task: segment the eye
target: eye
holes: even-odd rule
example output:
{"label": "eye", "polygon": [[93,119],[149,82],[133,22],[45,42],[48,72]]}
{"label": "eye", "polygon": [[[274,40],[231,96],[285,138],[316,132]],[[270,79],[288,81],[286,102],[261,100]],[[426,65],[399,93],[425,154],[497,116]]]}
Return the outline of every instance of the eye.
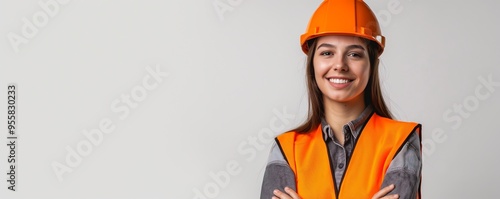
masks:
{"label": "eye", "polygon": [[320,55],[325,56],[329,56],[333,55],[333,52],[329,51],[324,51],[320,53]]}
{"label": "eye", "polygon": [[362,58],[363,57],[363,53],[353,52],[352,52],[348,54],[349,57],[358,58]]}

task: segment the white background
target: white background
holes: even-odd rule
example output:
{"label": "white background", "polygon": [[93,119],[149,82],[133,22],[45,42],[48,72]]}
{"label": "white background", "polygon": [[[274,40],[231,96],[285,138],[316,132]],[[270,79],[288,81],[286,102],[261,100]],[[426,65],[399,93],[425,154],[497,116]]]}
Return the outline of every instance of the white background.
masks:
{"label": "white background", "polygon": [[[18,90],[18,171],[16,192],[7,190],[6,174],[0,175],[0,198],[194,198],[197,189],[207,198],[258,198],[270,143],[263,133],[277,123],[283,131],[297,126],[305,117],[307,102],[304,82],[305,55],[300,50],[299,37],[305,29],[309,18],[322,0],[241,0],[141,1],[123,0],[105,1],[75,0],[58,2],[53,0],[25,1],[1,0],[0,5],[0,109],[0,143],[7,143],[7,84],[16,82]],[[423,123],[424,161],[422,189],[424,198],[495,198],[500,184],[500,158],[497,153],[500,83],[487,89],[480,79],[500,82],[500,49],[498,21],[500,3],[495,1],[366,0],[378,17],[387,40],[386,50],[381,58],[381,77],[386,99],[398,119]],[[107,117],[115,128],[111,133],[103,135],[101,143],[92,146],[91,150],[70,173],[64,173],[60,182],[51,165],[56,162],[66,165],[67,147],[76,150],[79,143],[89,142],[82,131],[99,128],[99,122]],[[137,106],[126,115],[111,108],[113,102],[142,88],[143,78],[148,77],[147,67],[169,74],[154,89],[146,90],[145,98],[136,102]],[[24,37],[22,32],[27,23],[34,23],[37,30],[23,43],[13,45],[8,37],[14,34]],[[236,173],[218,183],[211,175],[228,173],[227,164],[237,164]],[[7,144],[0,146],[0,171],[7,171]],[[50,14],[38,4],[56,2]],[[214,7],[215,3],[228,9],[221,12]]]}

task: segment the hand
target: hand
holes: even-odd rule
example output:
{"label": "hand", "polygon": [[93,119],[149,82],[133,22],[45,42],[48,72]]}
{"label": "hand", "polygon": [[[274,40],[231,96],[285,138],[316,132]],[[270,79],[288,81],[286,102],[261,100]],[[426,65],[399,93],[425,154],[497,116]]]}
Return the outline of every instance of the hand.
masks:
{"label": "hand", "polygon": [[399,195],[398,194],[386,195],[387,194],[395,188],[395,186],[396,185],[392,184],[386,187],[385,187],[376,193],[372,198],[373,199],[398,199],[399,197]]}
{"label": "hand", "polygon": [[275,196],[272,197],[272,199],[300,199],[299,195],[292,189],[288,187],[284,187],[286,188],[284,189],[286,193],[284,193],[277,189],[273,191],[273,192]]}

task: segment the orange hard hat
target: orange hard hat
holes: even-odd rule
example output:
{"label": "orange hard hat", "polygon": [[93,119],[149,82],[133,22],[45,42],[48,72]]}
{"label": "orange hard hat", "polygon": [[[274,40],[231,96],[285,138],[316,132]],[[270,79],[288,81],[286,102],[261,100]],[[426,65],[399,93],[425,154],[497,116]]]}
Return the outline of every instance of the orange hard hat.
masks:
{"label": "orange hard hat", "polygon": [[327,35],[346,35],[359,37],[374,41],[380,46],[379,55],[382,53],[385,45],[385,37],[382,36],[380,27],[376,17],[372,11],[363,0],[324,0],[314,13],[309,23],[306,33],[302,34],[300,39],[303,52],[307,54],[309,47],[307,42],[311,39]]}

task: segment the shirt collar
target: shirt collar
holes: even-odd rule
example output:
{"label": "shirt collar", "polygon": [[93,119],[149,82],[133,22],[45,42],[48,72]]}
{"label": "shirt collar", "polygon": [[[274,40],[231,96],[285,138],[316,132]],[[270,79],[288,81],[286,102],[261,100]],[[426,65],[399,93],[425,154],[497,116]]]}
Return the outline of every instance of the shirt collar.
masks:
{"label": "shirt collar", "polygon": [[[343,129],[349,128],[351,133],[356,140],[357,138],[360,133],[362,126],[367,122],[368,118],[372,115],[373,111],[372,105],[368,105],[363,111],[357,118],[349,122],[343,126]],[[333,131],[332,130],[330,126],[326,121],[325,118],[322,118],[321,122],[323,133],[323,137],[325,141],[329,138],[334,139]]]}

